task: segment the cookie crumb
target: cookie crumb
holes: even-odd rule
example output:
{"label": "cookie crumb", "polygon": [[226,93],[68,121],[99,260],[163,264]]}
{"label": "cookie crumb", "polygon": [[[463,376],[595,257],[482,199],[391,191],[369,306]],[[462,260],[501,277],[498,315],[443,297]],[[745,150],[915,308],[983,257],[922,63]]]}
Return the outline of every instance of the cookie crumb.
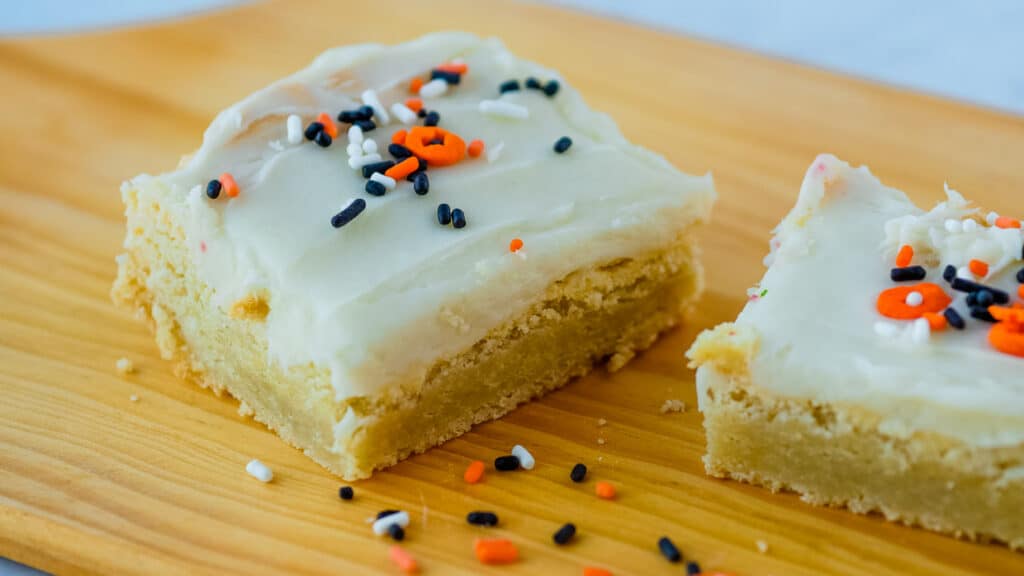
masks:
{"label": "cookie crumb", "polygon": [[767,542],[763,540],[757,540],[755,543],[758,551],[762,554],[767,554],[769,550],[769,546]]}
{"label": "cookie crumb", "polygon": [[133,373],[135,370],[134,365],[130,359],[123,357],[116,361],[116,369],[119,374],[123,376]]}
{"label": "cookie crumb", "polygon": [[682,413],[686,411],[686,405],[683,401],[675,399],[669,399],[664,402],[660,409],[661,414],[666,414],[675,412]]}
{"label": "cookie crumb", "polygon": [[132,402],[137,402],[139,399],[137,395],[133,394],[132,394],[129,399]]}
{"label": "cookie crumb", "polygon": [[597,422],[597,426],[600,427],[607,425],[608,421],[604,418],[599,418]]}
{"label": "cookie crumb", "polygon": [[597,444],[600,445],[604,445],[605,443],[605,439],[603,438],[598,438],[597,440]]}

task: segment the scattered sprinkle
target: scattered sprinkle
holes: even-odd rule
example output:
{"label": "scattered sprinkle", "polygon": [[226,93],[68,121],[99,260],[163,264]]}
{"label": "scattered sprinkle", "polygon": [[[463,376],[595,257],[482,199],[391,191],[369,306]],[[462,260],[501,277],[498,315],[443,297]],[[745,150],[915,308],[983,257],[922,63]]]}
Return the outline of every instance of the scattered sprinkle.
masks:
{"label": "scattered sprinkle", "polygon": [[466,483],[473,484],[479,483],[483,478],[485,470],[485,465],[483,461],[477,460],[469,464],[464,473],[463,478]]}
{"label": "scattered sprinkle", "polygon": [[568,136],[563,136],[557,140],[553,146],[554,151],[559,154],[563,154],[572,146],[573,142]]}
{"label": "scattered sprinkle", "polygon": [[374,519],[380,519],[390,515],[395,514],[399,512],[399,510],[389,509],[378,511]]}
{"label": "scattered sprinkle", "polygon": [[613,576],[612,572],[606,569],[595,567],[584,567],[583,572],[583,576]]}
{"label": "scattered sprinkle", "polygon": [[513,455],[506,455],[495,458],[494,462],[494,466],[497,471],[511,471],[518,470],[520,466],[520,462],[519,458]]}
{"label": "scattered sprinkle", "polygon": [[457,60],[440,65],[434,69],[437,70],[448,73],[461,75],[466,73],[468,70],[468,65],[460,60]]}
{"label": "scattered sprinkle", "polygon": [[479,157],[484,150],[484,141],[477,139],[471,141],[467,149],[467,152],[469,156],[474,158]]}
{"label": "scattered sprinkle", "polygon": [[541,84],[537,78],[533,77],[528,77],[525,81],[525,87],[528,89],[538,90],[542,90],[543,88]]}
{"label": "scattered sprinkle", "polygon": [[573,482],[578,483],[582,482],[585,478],[587,473],[587,467],[581,463],[575,464],[570,473],[570,477]]}
{"label": "scattered sprinkle", "polygon": [[325,130],[320,132],[316,135],[314,140],[316,144],[323,148],[329,147],[332,143],[333,139],[328,132]]}
{"label": "scattered sprinkle", "polygon": [[348,204],[339,212],[331,218],[331,223],[334,228],[340,228],[349,223],[365,210],[366,206],[366,201],[360,198],[350,199]]}
{"label": "scattered sprinkle", "polygon": [[339,490],[339,497],[343,500],[349,501],[353,499],[354,495],[354,489],[350,486],[342,486]]}
{"label": "scattered sprinkle", "polygon": [[546,96],[551,97],[555,96],[558,92],[560,88],[560,83],[556,80],[551,80],[546,83],[542,89]]}
{"label": "scattered sprinkle", "polygon": [[404,540],[405,533],[403,527],[398,524],[390,524],[387,529],[388,535],[395,541],[400,541]]}
{"label": "scattered sprinkle", "polygon": [[1004,216],[1000,216],[995,219],[994,224],[997,227],[1003,229],[1020,229],[1022,225],[1020,220],[1009,217]]}
{"label": "scattered sprinkle", "polygon": [[518,91],[521,89],[519,81],[514,79],[511,79],[504,82],[499,85],[499,93],[504,94],[508,92]]}
{"label": "scattered sprinkle", "polygon": [[391,160],[382,160],[382,161],[370,163],[360,167],[363,177],[369,179],[375,173],[387,173],[385,172],[397,164]]}
{"label": "scattered sprinkle", "polygon": [[446,203],[442,203],[438,205],[437,212],[437,218],[440,225],[445,226],[451,223],[451,210],[450,206]]}
{"label": "scattered sprinkle", "polygon": [[518,549],[510,540],[495,538],[478,538],[474,544],[474,552],[477,558],[481,563],[488,564],[505,564],[515,562],[518,558]]}
{"label": "scattered sprinkle", "polygon": [[215,179],[208,182],[206,189],[206,195],[211,199],[217,199],[220,194],[222,189],[222,185],[220,181]]}
{"label": "scattered sprinkle", "polygon": [[673,563],[679,563],[682,559],[682,554],[672,541],[667,537],[661,537],[658,541],[658,547],[662,554],[668,560]]}
{"label": "scattered sprinkle", "polygon": [[957,268],[952,265],[947,265],[943,272],[943,277],[947,282],[951,282],[955,278],[957,277]]}
{"label": "scattered sprinkle", "polygon": [[411,110],[412,112],[417,113],[423,109],[423,101],[419,98],[410,98],[405,101],[405,106]]}
{"label": "scattered sprinkle", "polygon": [[535,465],[535,460],[531,453],[524,447],[517,444],[512,448],[511,453],[514,456],[518,458],[521,467],[526,470],[532,470]]}
{"label": "scattered sprinkle", "polygon": [[363,142],[360,150],[364,153],[369,154],[378,153],[378,146],[375,140],[370,138],[366,138]]}
{"label": "scattered sprinkle", "polygon": [[498,160],[505,146],[505,142],[501,140],[497,145],[490,147],[486,152],[486,158],[488,163],[492,163]]}
{"label": "scattered sprinkle", "polygon": [[595,486],[595,494],[600,498],[607,500],[613,500],[616,496],[616,489],[614,485],[605,481],[598,481]]}
{"label": "scattered sprinkle", "polygon": [[392,190],[396,187],[397,183],[395,179],[388,176],[379,172],[373,172],[371,175],[370,180],[374,182],[378,182],[384,186],[388,190]]}
{"label": "scattered sprinkle", "polygon": [[418,172],[412,175],[411,174],[414,192],[418,195],[426,195],[429,191],[429,178],[425,172]]}
{"label": "scattered sprinkle", "polygon": [[440,79],[450,85],[458,85],[461,81],[461,74],[438,68],[436,68],[431,71],[430,75],[432,80]]}
{"label": "scattered sprinkle", "polygon": [[576,532],[576,528],[574,524],[570,523],[566,523],[553,534],[553,540],[556,545],[565,545],[572,539]]}
{"label": "scattered sprinkle", "polygon": [[360,169],[364,166],[382,161],[382,157],[378,154],[369,154],[358,157],[350,157],[348,162],[350,167],[354,169]]}
{"label": "scattered sprinkle", "polygon": [[686,565],[686,570],[687,576],[697,576],[701,574],[701,569],[699,565],[695,562],[690,561]]}
{"label": "scattered sprinkle", "polygon": [[395,102],[390,109],[392,113],[401,123],[406,125],[415,123],[417,119],[417,115],[415,111],[411,109],[407,106],[401,103]]}
{"label": "scattered sprinkle", "polygon": [[219,179],[224,193],[230,198],[236,198],[239,194],[239,188],[233,176],[229,173],[224,172]]}
{"label": "scattered sprinkle", "polygon": [[908,245],[903,245],[899,250],[896,259],[896,266],[902,268],[908,267],[912,262],[914,254],[914,250],[912,246]]}
{"label": "scattered sprinkle", "polygon": [[969,269],[976,277],[983,278],[988,275],[989,270],[989,266],[986,262],[976,259],[972,259],[969,263]]}
{"label": "scattered sprinkle", "polygon": [[384,173],[385,176],[394,180],[398,180],[405,179],[419,168],[419,160],[414,157],[408,157],[401,162],[386,169]]}
{"label": "scattered sprinkle", "polygon": [[376,180],[371,179],[366,183],[365,187],[365,191],[369,194],[380,197],[385,195],[387,190],[386,186],[382,183]]}
{"label": "scattered sprinkle", "polygon": [[410,81],[409,92],[413,94],[420,94],[424,83],[422,78],[416,77]]}
{"label": "scattered sprinkle", "polygon": [[409,524],[409,517],[407,512],[403,511],[398,511],[380,517],[374,521],[372,528],[375,535],[382,536],[389,533],[389,527],[392,525],[397,525],[405,529]]}
{"label": "scattered sprinkle", "polygon": [[297,144],[301,143],[303,138],[302,121],[300,117],[296,114],[292,114],[287,117],[286,124],[287,142],[291,144]]}
{"label": "scattered sprinkle", "polygon": [[926,277],[927,273],[924,267],[920,266],[910,266],[908,267],[903,267],[893,268],[890,273],[890,277],[892,281],[896,282],[917,281],[922,280]]}
{"label": "scattered sprinkle", "polygon": [[371,89],[367,89],[362,93],[361,98],[364,104],[371,107],[373,110],[374,117],[377,118],[381,125],[386,125],[391,121],[387,111],[381,102],[375,90]]}
{"label": "scattered sprinkle", "polygon": [[482,100],[479,104],[479,108],[480,112],[486,115],[497,117],[521,120],[529,118],[529,109],[523,106],[509,102],[497,100]]}
{"label": "scattered sprinkle", "polygon": [[[364,139],[364,135],[361,126],[357,124],[353,124],[353,125],[349,127],[348,134],[349,142],[356,144],[361,145]],[[307,132],[308,135],[308,129]]]}
{"label": "scattered sprinkle", "polygon": [[963,330],[966,325],[964,320],[960,314],[953,308],[947,308],[943,313],[948,325],[958,330]]}
{"label": "scattered sprinkle", "polygon": [[495,513],[487,511],[474,511],[468,513],[466,518],[468,523],[472,525],[491,527],[498,525],[498,517]]}
{"label": "scattered sprinkle", "polygon": [[668,399],[663,404],[660,409],[661,414],[676,413],[681,413],[686,411],[686,403],[677,399]]}
{"label": "scattered sprinkle", "polygon": [[[882,315],[889,318],[903,320],[918,319],[926,312],[939,312],[946,308],[953,301],[940,286],[932,283],[926,282],[912,285],[894,287],[883,291],[879,294],[876,304],[877,311]],[[922,296],[922,302],[915,306],[907,304],[908,296],[911,292],[919,292]]]}
{"label": "scattered sprinkle", "polygon": [[126,357],[122,357],[116,361],[115,366],[118,374],[123,375],[121,376],[130,374],[134,372],[134,365],[132,361]]}
{"label": "scattered sprinkle", "polygon": [[308,140],[313,141],[324,130],[324,126],[322,123],[314,121],[307,126],[304,131],[304,137]]}
{"label": "scattered sprinkle", "polygon": [[424,126],[430,127],[434,127],[438,125],[440,121],[440,114],[435,111],[429,111],[424,118]]}
{"label": "scattered sprinkle", "polygon": [[998,213],[993,211],[988,213],[986,217],[986,221],[989,226],[994,226],[999,217]]}
{"label": "scattered sprinkle", "polygon": [[257,459],[252,459],[246,466],[246,472],[251,476],[264,483],[270,482],[273,478],[273,473],[271,469]]}
{"label": "scattered sprinkle", "polygon": [[332,118],[327,113],[323,112],[317,116],[317,121],[322,127],[322,131],[327,133],[332,138],[336,138],[338,135],[338,129]]}
{"label": "scattered sprinkle", "polygon": [[942,314],[929,312],[924,314],[922,317],[927,321],[931,330],[935,332],[944,330],[948,324],[946,317]]}
{"label": "scattered sprinkle", "polygon": [[405,549],[398,545],[392,545],[389,550],[389,556],[392,562],[403,572],[407,574],[412,574],[417,573],[419,569],[416,560]]}
{"label": "scattered sprinkle", "polygon": [[445,81],[441,79],[434,79],[425,84],[424,83],[417,93],[424,98],[433,98],[441,96],[447,92],[449,84]]}
{"label": "scattered sprinkle", "polygon": [[459,229],[463,228],[467,225],[467,221],[464,212],[458,208],[454,208],[451,213],[451,218],[452,224],[454,228]]}
{"label": "scattered sprinkle", "polygon": [[364,133],[372,131],[377,127],[376,123],[371,120],[359,120],[354,123],[354,125],[359,127],[362,131]]}
{"label": "scattered sprinkle", "polygon": [[962,223],[962,228],[963,232],[968,233],[975,232],[978,228],[978,224],[975,220],[971,219],[965,219]]}
{"label": "scattered sprinkle", "polygon": [[510,241],[509,248],[509,252],[515,253],[522,249],[524,244],[520,238],[514,238]]}

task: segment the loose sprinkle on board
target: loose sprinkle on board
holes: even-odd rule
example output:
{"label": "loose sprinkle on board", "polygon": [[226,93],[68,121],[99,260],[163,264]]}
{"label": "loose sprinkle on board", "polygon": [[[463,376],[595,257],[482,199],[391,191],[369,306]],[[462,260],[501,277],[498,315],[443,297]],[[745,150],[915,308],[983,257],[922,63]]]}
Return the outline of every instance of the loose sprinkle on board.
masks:
{"label": "loose sprinkle on board", "polygon": [[404,529],[409,525],[409,517],[407,512],[403,511],[399,511],[381,517],[374,521],[372,528],[375,535],[382,536],[389,533],[389,529],[391,525],[397,525]]}
{"label": "loose sprinkle on board", "polygon": [[687,562],[686,569],[687,576],[697,576],[701,574],[701,569],[699,565],[695,562]]}
{"label": "loose sprinkle on board", "polygon": [[131,360],[125,357],[116,360],[115,367],[118,373],[123,376],[130,374],[134,372],[134,366]]}
{"label": "loose sprinkle on board", "polygon": [[366,206],[366,201],[360,198],[350,200],[343,209],[331,218],[331,225],[335,228],[340,228],[349,223],[365,210]]}
{"label": "loose sprinkle on board", "polygon": [[339,490],[339,495],[340,499],[348,501],[352,500],[354,497],[354,489],[350,486],[342,486]]}
{"label": "loose sprinkle on board", "polygon": [[574,524],[570,523],[567,523],[553,534],[553,540],[556,545],[565,545],[572,539],[576,532],[576,528]]}
{"label": "loose sprinkle on board", "polygon": [[392,545],[389,550],[389,556],[391,560],[403,573],[410,574],[416,574],[419,570],[418,565],[415,559],[405,549],[398,545]]}
{"label": "loose sprinkle on board", "polygon": [[519,459],[520,466],[526,470],[532,470],[535,465],[535,460],[531,453],[524,447],[520,445],[516,445],[511,449],[511,454]]}
{"label": "loose sprinkle on board", "polygon": [[478,484],[483,478],[485,470],[485,465],[483,461],[477,460],[469,464],[464,473],[463,478],[466,483],[471,484]]}
{"label": "loose sprinkle on board", "polygon": [[397,524],[390,524],[388,527],[388,535],[395,541],[400,541],[404,540],[405,534],[403,527],[396,523]]}
{"label": "loose sprinkle on board", "polygon": [[482,100],[479,104],[479,108],[480,112],[486,115],[495,117],[522,120],[529,118],[529,109],[523,106],[509,102],[497,100]]}
{"label": "loose sprinkle on board", "polygon": [[582,482],[585,478],[587,473],[587,467],[581,463],[577,463],[572,469],[570,473],[570,477],[573,482],[578,483]]}
{"label": "loose sprinkle on board", "polygon": [[598,481],[595,486],[595,493],[599,498],[607,500],[615,499],[616,495],[616,489],[614,485],[609,482],[603,481]]}
{"label": "loose sprinkle on board", "polygon": [[511,471],[518,470],[520,466],[519,458],[513,455],[506,455],[495,458],[494,462],[494,466],[497,471]]}
{"label": "loose sprinkle on board", "polygon": [[498,517],[495,513],[487,511],[474,511],[469,513],[468,513],[466,518],[468,523],[472,525],[491,527],[498,525]]}
{"label": "loose sprinkle on board", "polygon": [[273,478],[273,473],[271,469],[257,459],[252,459],[246,466],[246,472],[251,476],[264,483],[270,482]]}
{"label": "loose sprinkle on board", "polygon": [[510,540],[497,538],[478,538],[474,543],[474,553],[479,561],[484,564],[506,564],[515,562],[518,558],[518,549]]}
{"label": "loose sprinkle on board", "polygon": [[669,562],[676,563],[680,562],[682,559],[682,554],[672,541],[667,537],[663,537],[658,540],[658,547],[662,554]]}
{"label": "loose sprinkle on board", "polygon": [[583,572],[583,576],[613,576],[612,572],[608,570],[602,568],[594,567],[584,567]]}

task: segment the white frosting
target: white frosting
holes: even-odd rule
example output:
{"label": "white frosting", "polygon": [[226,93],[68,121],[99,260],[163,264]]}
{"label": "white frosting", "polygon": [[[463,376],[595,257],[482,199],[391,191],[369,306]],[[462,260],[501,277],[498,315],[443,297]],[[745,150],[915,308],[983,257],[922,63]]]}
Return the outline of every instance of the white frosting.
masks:
{"label": "white frosting", "polygon": [[[315,363],[329,367],[338,399],[373,393],[394,385],[414,386],[433,362],[466,349],[493,328],[525,311],[551,282],[576,269],[666,246],[693,222],[707,217],[714,195],[711,178],[683,175],[660,157],[627,142],[609,117],[592,111],[556,73],[512,57],[498,41],[446,32],[394,47],[364,45],[330,50],[315,60],[311,66],[260,91],[222,112],[207,129],[201,149],[179,170],[156,179],[140,175],[131,185],[164,187],[170,200],[180,199],[186,216],[186,235],[202,278],[213,288],[217,304],[225,307],[252,292],[270,297],[266,325],[271,360],[287,367]],[[440,112],[442,126],[466,140],[482,139],[489,148],[486,158],[467,158],[453,167],[430,167],[430,194],[418,197],[405,180],[381,199],[363,193],[365,179],[347,164],[351,133],[343,123],[329,149],[304,141],[300,145],[272,146],[271,141],[288,142],[287,116],[297,113],[307,125],[322,111],[335,116],[339,110],[358,107],[367,93],[381,111],[406,100],[409,80],[460,56],[470,68],[461,83],[435,98],[424,98],[426,108]],[[501,81],[524,78],[559,79],[563,87],[553,99],[533,89],[498,96]],[[205,182],[229,171],[239,184],[240,196],[212,201],[204,196]],[[486,98],[527,108],[529,118],[512,120],[481,113],[478,104]],[[333,229],[329,220],[354,197],[366,198],[367,210],[343,228]],[[460,230],[437,224],[436,207],[442,201],[465,211],[469,226]],[[363,135],[377,141],[383,154],[392,133],[405,126],[395,122]],[[563,135],[575,141],[568,153],[555,155],[551,145]],[[509,253],[509,241],[517,236],[526,244],[519,254]]]}
{"label": "white frosting", "polygon": [[[900,191],[883,186],[865,167],[855,169],[831,156],[822,156],[813,164],[804,181],[796,207],[780,225],[772,245],[771,265],[759,286],[768,293],[749,302],[736,323],[754,328],[759,335],[759,348],[751,363],[751,381],[780,395],[864,407],[882,416],[884,431],[904,436],[919,431],[934,431],[983,446],[1014,445],[1024,441],[1024,360],[992,349],[986,338],[990,325],[970,318],[962,294],[951,290],[941,276],[944,265],[965,266],[970,258],[984,259],[991,265],[986,283],[1007,291],[1017,302],[1015,272],[1023,265],[1020,260],[1024,237],[1020,230],[961,224],[965,219],[978,213],[951,189],[948,200],[925,214]],[[967,330],[930,332],[926,320],[904,321],[886,319],[875,310],[878,293],[895,285],[888,277],[900,245],[910,244],[915,250],[914,263],[928,268],[927,280],[943,287],[967,323]],[[702,369],[702,387],[721,376]],[[957,221],[954,232],[947,232],[946,220]]]}

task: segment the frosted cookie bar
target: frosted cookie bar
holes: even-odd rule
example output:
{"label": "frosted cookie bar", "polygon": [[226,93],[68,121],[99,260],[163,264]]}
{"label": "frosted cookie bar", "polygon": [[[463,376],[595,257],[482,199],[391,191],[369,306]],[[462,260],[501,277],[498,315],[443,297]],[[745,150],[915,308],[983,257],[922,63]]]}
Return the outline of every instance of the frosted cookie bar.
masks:
{"label": "frosted cookie bar", "polygon": [[1018,219],[981,212],[954,191],[929,213],[919,209],[900,191],[883,186],[865,167],[855,169],[831,156],[820,156],[807,172],[796,206],[776,229],[763,281],[749,292],[749,301],[737,320],[703,333],[687,353],[697,368],[698,396],[707,436],[706,468],[709,474],[799,492],[808,503],[846,506],[858,512],[880,511],[889,519],[975,539],[997,539],[1017,548],[1024,546],[1024,294],[1023,237]]}
{"label": "frosted cookie bar", "polygon": [[207,129],[201,148],[173,172],[157,176],[140,175],[122,186],[128,229],[112,297],[149,319],[164,357],[177,360],[181,375],[240,399],[241,408],[328,469],[348,479],[359,478],[462,433],[603,364],[615,371],[678,320],[700,291],[701,276],[691,229],[707,217],[715,195],[710,177],[685,176],[660,157],[627,142],[609,117],[593,111],[556,73],[513,57],[498,41],[445,32],[397,46],[362,45],[329,50],[307,68],[264,89],[223,111]]}

